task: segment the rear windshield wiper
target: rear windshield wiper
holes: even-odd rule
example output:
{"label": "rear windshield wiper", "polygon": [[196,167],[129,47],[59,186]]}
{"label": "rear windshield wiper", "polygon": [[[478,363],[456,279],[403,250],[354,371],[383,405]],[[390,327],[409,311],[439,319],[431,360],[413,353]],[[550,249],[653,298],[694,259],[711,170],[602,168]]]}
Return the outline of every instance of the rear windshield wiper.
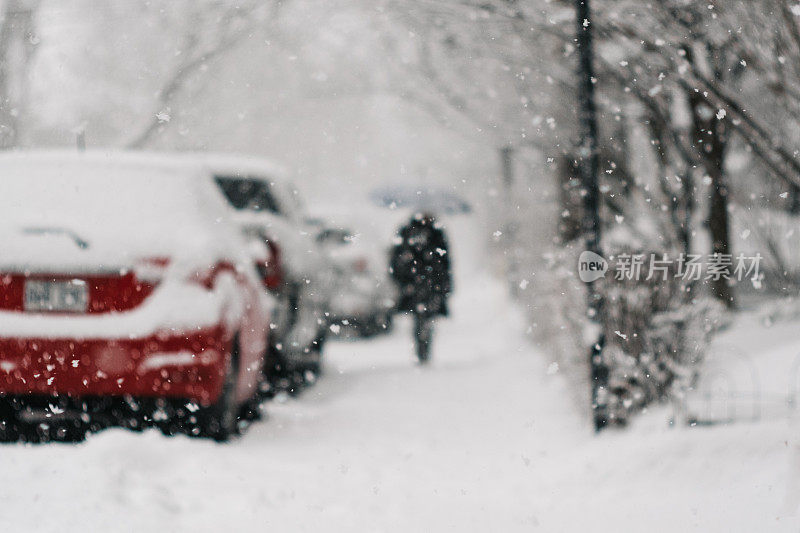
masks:
{"label": "rear windshield wiper", "polygon": [[23,228],[23,233],[34,235],[64,235],[70,237],[79,248],[86,249],[89,247],[89,243],[73,231],[66,228],[52,227],[33,227],[31,228]]}

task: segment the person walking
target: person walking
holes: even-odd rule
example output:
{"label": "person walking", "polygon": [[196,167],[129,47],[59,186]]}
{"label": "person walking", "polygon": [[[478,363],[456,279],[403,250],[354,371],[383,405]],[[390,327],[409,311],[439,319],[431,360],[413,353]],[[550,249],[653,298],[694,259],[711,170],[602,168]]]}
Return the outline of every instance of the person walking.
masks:
{"label": "person walking", "polygon": [[433,330],[434,317],[449,315],[447,300],[452,290],[450,255],[446,236],[432,213],[417,213],[400,229],[397,242],[392,251],[390,265],[391,274],[399,287],[398,311],[412,313],[414,317],[414,332],[417,354],[420,364],[429,361]]}

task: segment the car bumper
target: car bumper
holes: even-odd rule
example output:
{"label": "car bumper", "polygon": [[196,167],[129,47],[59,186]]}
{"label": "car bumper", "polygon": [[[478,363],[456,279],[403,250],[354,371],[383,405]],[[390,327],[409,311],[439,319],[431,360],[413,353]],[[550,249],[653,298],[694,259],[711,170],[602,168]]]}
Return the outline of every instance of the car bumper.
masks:
{"label": "car bumper", "polygon": [[336,319],[351,318],[364,318],[388,312],[396,306],[396,293],[392,287],[372,281],[366,282],[360,279],[351,279],[330,302],[330,312]]}
{"label": "car bumper", "polygon": [[66,395],[77,398],[92,396],[133,396],[147,398],[180,398],[204,404],[213,403],[221,391],[230,339],[226,338],[222,325],[185,333],[157,333],[144,338],[94,339],[50,338],[0,338],[0,395]]}

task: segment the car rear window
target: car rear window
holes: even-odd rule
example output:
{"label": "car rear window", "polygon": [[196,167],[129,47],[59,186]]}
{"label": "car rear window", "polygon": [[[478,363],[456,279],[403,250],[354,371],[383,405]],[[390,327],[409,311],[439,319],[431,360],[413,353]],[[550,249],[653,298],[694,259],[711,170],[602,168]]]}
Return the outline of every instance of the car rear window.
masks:
{"label": "car rear window", "polygon": [[238,210],[261,211],[268,211],[277,214],[282,214],[279,206],[270,189],[269,185],[266,181],[259,179],[243,177],[217,176],[215,180],[218,186],[231,206]]}

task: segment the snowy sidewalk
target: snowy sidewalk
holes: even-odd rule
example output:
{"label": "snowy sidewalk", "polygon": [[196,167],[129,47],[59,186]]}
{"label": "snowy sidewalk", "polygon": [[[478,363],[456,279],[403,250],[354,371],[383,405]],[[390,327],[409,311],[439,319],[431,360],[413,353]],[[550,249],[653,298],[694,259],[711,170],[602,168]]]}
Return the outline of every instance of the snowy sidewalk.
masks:
{"label": "snowy sidewalk", "polygon": [[703,422],[717,423],[730,421],[741,422],[768,420],[786,420],[791,417],[800,418],[800,317],[792,316],[798,312],[790,308],[789,316],[783,316],[787,310],[780,311],[785,305],[774,306],[738,313],[729,327],[715,338],[702,368],[701,377],[694,393],[690,394],[688,401],[689,410]]}

